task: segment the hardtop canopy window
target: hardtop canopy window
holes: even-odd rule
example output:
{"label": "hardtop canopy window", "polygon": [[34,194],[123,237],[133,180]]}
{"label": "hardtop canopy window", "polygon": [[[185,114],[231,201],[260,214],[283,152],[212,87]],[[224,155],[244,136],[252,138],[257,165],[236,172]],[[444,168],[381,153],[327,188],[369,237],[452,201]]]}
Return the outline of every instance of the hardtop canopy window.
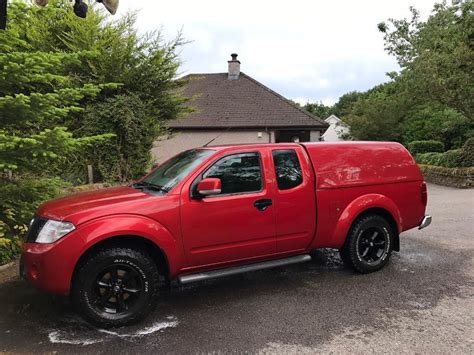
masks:
{"label": "hardtop canopy window", "polygon": [[253,152],[249,153],[239,153],[226,156],[220,159],[203,174],[203,178],[220,178],[222,186],[221,194],[233,194],[251,192],[256,192],[262,190],[262,172],[260,158],[260,154]]}

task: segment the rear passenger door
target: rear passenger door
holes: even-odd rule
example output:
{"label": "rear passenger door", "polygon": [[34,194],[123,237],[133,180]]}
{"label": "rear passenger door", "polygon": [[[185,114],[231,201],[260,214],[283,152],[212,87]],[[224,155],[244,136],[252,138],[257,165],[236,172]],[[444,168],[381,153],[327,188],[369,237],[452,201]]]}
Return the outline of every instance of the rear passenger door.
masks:
{"label": "rear passenger door", "polygon": [[308,157],[300,146],[295,148],[285,148],[272,150],[273,165],[277,184],[274,198],[275,202],[276,226],[277,252],[283,252],[300,251],[306,249],[312,241],[316,227],[316,206],[315,185],[314,176],[311,164]]}

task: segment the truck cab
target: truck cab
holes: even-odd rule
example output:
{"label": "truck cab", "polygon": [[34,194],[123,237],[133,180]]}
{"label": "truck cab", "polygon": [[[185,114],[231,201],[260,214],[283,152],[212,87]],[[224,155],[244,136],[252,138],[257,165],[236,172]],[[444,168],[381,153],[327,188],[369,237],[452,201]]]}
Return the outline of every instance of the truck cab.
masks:
{"label": "truck cab", "polygon": [[160,277],[185,283],[309,260],[311,251],[320,248],[338,248],[343,261],[358,272],[365,273],[379,270],[387,263],[393,250],[399,251],[399,234],[405,230],[428,225],[432,218],[424,215],[427,200],[426,185],[416,163],[402,145],[386,142],[351,142],[345,143],[261,144],[203,147],[185,151],[157,167],[146,176],[128,185],[73,195],[48,202],[41,206],[32,222],[22,253],[24,276],[33,285],[48,292],[70,295],[79,312],[89,321],[104,326],[117,326],[134,322],[144,317],[155,304],[158,294]]}

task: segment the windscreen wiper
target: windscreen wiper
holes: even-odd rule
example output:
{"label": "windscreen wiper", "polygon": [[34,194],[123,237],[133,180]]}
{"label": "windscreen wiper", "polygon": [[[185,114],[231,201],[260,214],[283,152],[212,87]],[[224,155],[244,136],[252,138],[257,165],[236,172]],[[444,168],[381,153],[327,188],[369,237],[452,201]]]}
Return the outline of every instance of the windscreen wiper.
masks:
{"label": "windscreen wiper", "polygon": [[166,193],[170,191],[166,188],[160,185],[151,183],[144,181],[140,181],[131,185],[132,187],[140,189],[140,188],[144,188],[157,191],[161,191]]}

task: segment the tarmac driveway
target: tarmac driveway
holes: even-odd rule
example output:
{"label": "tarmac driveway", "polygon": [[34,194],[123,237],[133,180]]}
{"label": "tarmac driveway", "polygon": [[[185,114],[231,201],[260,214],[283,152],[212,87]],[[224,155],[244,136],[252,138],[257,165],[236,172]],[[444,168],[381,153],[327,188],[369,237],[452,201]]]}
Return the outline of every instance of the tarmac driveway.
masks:
{"label": "tarmac driveway", "polygon": [[71,311],[69,305],[59,299],[39,293],[20,280],[13,269],[0,272],[0,352],[131,352],[135,353],[160,352],[187,353],[218,351],[223,352],[267,352],[276,353],[353,352],[362,353],[377,352],[470,353],[474,351],[474,190],[462,190],[430,185],[428,211],[434,218],[432,225],[423,231],[413,230],[401,235],[401,253],[395,253],[390,264],[382,271],[367,275],[358,275],[343,267],[336,252],[330,250],[319,253],[317,258],[309,263],[262,271],[192,285],[164,290],[156,312],[140,325],[107,331],[94,328],[85,323]]}

